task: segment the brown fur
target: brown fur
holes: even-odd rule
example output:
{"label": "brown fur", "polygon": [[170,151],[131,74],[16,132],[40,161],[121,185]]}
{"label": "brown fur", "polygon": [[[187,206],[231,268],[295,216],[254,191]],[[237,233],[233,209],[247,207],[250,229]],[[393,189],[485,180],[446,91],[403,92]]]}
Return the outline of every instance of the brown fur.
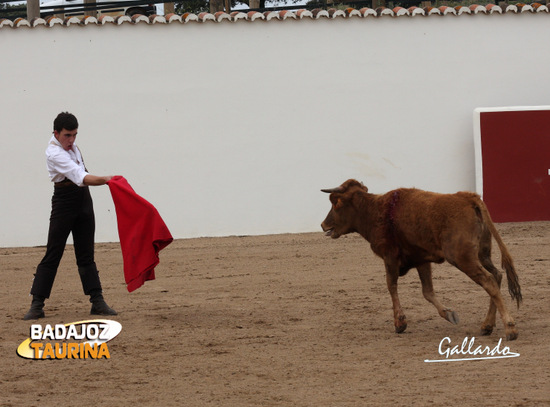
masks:
{"label": "brown fur", "polygon": [[335,239],[346,233],[357,232],[369,242],[374,253],[384,260],[388,286],[393,303],[396,332],[403,332],[406,327],[406,319],[401,309],[397,293],[397,279],[413,268],[417,268],[422,283],[424,296],[435,306],[442,317],[454,323],[459,322],[456,313],[442,306],[433,292],[431,277],[431,263],[441,263],[446,260],[466,274],[485,289],[492,299],[487,316],[482,327],[482,334],[490,334],[495,324],[496,309],[501,313],[508,339],[518,338],[514,321],[507,311],[500,293],[501,274],[491,261],[491,237],[495,238],[502,255],[502,265],[507,274],[509,292],[519,305],[522,299],[520,286],[511,256],[498,233],[483,202],[477,194],[469,192],[460,192],[453,194],[442,194],[413,189],[398,189],[382,195],[370,194],[364,185],[355,180],[348,180],[339,187],[325,192],[330,192],[331,210],[322,224],[322,229]]}

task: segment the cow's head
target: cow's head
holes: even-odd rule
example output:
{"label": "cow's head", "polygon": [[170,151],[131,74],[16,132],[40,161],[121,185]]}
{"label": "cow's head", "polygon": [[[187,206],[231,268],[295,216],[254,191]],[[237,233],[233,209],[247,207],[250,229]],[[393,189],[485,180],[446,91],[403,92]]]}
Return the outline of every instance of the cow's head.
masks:
{"label": "cow's head", "polygon": [[356,232],[355,224],[357,212],[357,206],[353,204],[357,193],[364,193],[368,192],[368,188],[361,183],[353,179],[349,179],[340,186],[332,189],[321,189],[322,192],[330,193],[330,199],[332,207],[326,218],[322,223],[321,226],[326,235],[335,239],[345,234]]}

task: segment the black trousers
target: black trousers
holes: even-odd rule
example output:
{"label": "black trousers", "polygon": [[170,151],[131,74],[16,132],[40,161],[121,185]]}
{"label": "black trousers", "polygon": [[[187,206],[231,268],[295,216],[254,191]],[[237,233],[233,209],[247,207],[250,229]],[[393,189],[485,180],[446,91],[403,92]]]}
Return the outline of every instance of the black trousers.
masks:
{"label": "black trousers", "polygon": [[79,187],[69,182],[64,182],[62,186],[55,186],[53,195],[46,253],[36,270],[35,276],[31,290],[31,294],[49,298],[60,262],[64,252],[68,236],[72,232],[77,265],[84,292],[87,296],[94,290],[101,290],[101,285],[94,257],[95,220],[92,200],[88,187]]}

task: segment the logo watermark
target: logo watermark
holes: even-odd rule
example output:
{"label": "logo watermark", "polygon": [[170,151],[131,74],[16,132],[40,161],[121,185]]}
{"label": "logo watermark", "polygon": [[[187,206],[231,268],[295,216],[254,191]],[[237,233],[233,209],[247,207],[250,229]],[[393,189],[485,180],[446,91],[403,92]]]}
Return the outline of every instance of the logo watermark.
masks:
{"label": "logo watermark", "polygon": [[439,344],[438,353],[444,358],[436,359],[429,359],[423,360],[428,363],[447,362],[460,362],[478,360],[484,360],[510,358],[519,357],[520,353],[512,352],[508,346],[502,346],[502,338],[500,338],[497,344],[493,347],[480,345],[476,346],[475,343],[475,337],[465,337],[461,345],[455,345],[451,347],[451,339],[448,337],[444,337]]}
{"label": "logo watermark", "polygon": [[37,360],[54,359],[110,359],[110,353],[107,343],[118,335],[122,329],[120,322],[109,320],[87,320],[65,324],[48,325],[33,324],[30,328],[30,337],[21,343],[17,349],[17,355],[23,358]]}

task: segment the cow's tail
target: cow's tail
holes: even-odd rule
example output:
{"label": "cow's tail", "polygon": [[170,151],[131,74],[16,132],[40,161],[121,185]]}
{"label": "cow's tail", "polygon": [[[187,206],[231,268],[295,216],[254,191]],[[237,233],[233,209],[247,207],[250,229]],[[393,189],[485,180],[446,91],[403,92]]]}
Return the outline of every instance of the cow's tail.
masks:
{"label": "cow's tail", "polygon": [[519,279],[514,266],[513,260],[507,248],[501,238],[493,222],[486,206],[481,200],[480,203],[480,209],[482,212],[483,219],[491,234],[497,243],[501,254],[501,264],[506,273],[508,284],[508,289],[512,299],[516,300],[518,308],[522,300],[521,288],[519,283]]}

